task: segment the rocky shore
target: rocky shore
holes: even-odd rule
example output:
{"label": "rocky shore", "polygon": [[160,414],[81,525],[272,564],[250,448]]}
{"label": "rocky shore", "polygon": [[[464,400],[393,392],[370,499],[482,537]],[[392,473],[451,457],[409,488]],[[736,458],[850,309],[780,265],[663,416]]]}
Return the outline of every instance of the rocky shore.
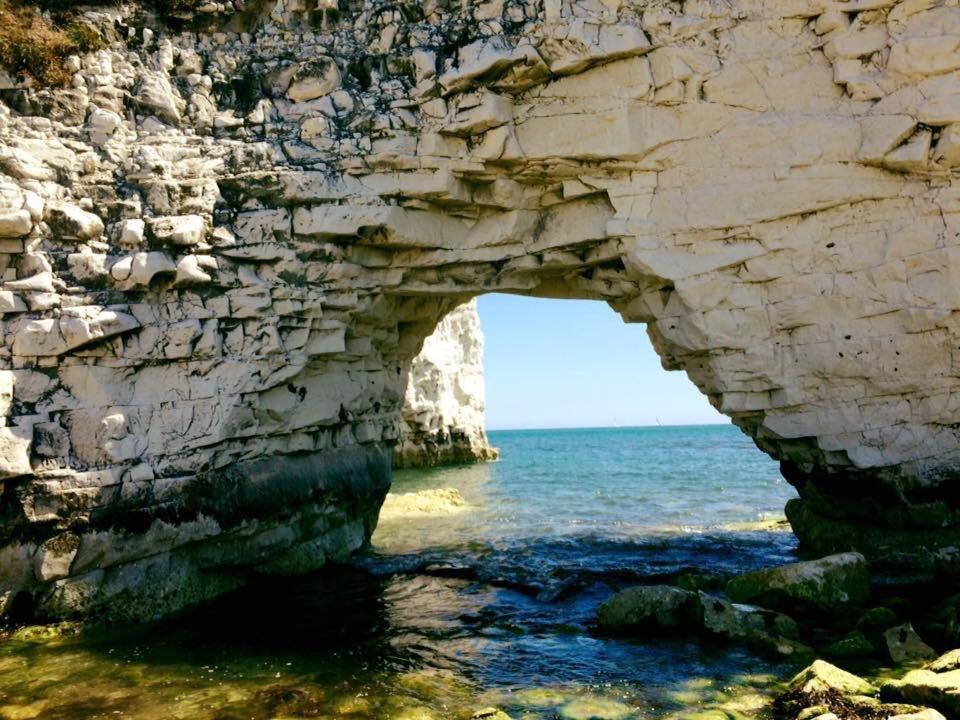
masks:
{"label": "rocky shore", "polygon": [[[822,656],[796,675],[773,700],[768,713],[780,720],[940,720],[960,717],[960,650],[946,650],[960,645],[960,593],[940,587],[909,588],[910,598],[898,593],[904,590],[872,584],[865,558],[853,552],[761,570],[729,579],[722,594],[706,592],[686,582],[684,587],[668,585],[638,586],[620,591],[598,608],[599,631],[624,636],[681,635],[699,636],[706,642],[741,643],[759,651],[802,660]],[[863,679],[831,663],[861,666],[881,680]]]}

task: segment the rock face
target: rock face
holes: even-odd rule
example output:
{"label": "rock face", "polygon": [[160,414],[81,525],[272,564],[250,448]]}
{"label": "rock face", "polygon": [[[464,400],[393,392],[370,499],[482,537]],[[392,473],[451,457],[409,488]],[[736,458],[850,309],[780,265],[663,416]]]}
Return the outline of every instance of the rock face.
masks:
{"label": "rock face", "polygon": [[475,302],[469,302],[455,309],[444,318],[432,335],[427,338],[420,353],[412,362],[401,418],[400,440],[394,451],[394,467],[414,467],[484,461],[497,458],[497,451],[490,447],[486,434],[483,353],[484,339]]}
{"label": "rock face", "polygon": [[496,0],[381,3],[350,0],[331,13],[299,0],[236,0],[204,4],[173,31],[133,8],[108,3],[85,14],[113,44],[73,63],[67,89],[6,89],[0,115],[0,309],[5,340],[0,372],[4,424],[0,433],[0,607],[33,605],[45,614],[151,615],[233,587],[253,572],[300,572],[364,543],[386,489],[412,361],[444,315],[481,292],[605,300],[629,322],[645,323],[666,367],[685,371],[710,400],[776,459],[801,495],[789,515],[803,543],[921,569],[951,566],[960,545],[960,382],[957,371],[960,324],[960,10],[952,0],[727,0]]}
{"label": "rock face", "polygon": [[858,553],[844,553],[811,561],[799,562],[777,567],[760,570],[733,578],[727,585],[726,590],[728,597],[735,602],[755,602],[765,606],[793,609],[813,609],[829,612],[848,605],[859,605],[870,596],[870,579],[865,558]]}

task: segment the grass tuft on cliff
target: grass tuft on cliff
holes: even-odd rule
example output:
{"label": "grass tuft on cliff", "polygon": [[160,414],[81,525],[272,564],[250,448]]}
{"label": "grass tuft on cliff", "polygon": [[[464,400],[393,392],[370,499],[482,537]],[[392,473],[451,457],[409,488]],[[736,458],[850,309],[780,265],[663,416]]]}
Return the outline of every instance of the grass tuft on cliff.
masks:
{"label": "grass tuft on cliff", "polygon": [[52,20],[42,14],[35,3],[25,3],[14,0],[0,0],[0,64],[17,80],[32,80],[39,85],[52,86],[65,85],[70,78],[64,67],[67,56],[97,50],[105,43],[94,27],[75,18],[52,16],[58,19]]}
{"label": "grass tuft on cliff", "polygon": [[[0,0],[0,65],[18,81],[31,80],[39,86],[63,86],[70,80],[64,66],[68,56],[94,51],[107,45],[97,29],[82,20],[75,11],[79,3],[73,0]],[[144,0],[144,4],[161,16],[172,16],[190,12],[201,4],[201,0]],[[89,0],[82,5],[115,5],[118,0]]]}

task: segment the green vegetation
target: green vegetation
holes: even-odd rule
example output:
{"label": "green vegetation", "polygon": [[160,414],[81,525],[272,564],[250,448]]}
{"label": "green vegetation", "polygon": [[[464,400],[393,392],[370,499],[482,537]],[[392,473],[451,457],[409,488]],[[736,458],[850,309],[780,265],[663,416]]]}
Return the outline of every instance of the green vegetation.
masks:
{"label": "green vegetation", "polygon": [[[98,30],[78,16],[75,10],[76,3],[72,0],[0,0],[0,65],[18,80],[32,80],[40,86],[63,86],[69,81],[69,75],[63,67],[68,56],[94,51],[105,46],[105,41]],[[145,0],[145,4],[161,16],[173,16],[188,12],[198,6],[202,0]],[[117,0],[89,0],[88,5],[114,5]]]}
{"label": "green vegetation", "polygon": [[41,85],[64,85],[69,78],[64,68],[64,61],[71,54],[95,49],[103,42],[96,30],[88,25],[75,21],[69,21],[61,25],[53,24],[43,17],[35,5],[22,4],[13,0],[0,0],[0,63],[10,74],[19,79],[32,79]]}

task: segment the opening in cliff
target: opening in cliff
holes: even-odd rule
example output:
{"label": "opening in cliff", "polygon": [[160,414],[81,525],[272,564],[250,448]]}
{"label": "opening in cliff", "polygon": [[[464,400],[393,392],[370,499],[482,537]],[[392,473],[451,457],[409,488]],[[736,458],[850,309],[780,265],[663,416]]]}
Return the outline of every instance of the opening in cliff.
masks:
{"label": "opening in cliff", "polygon": [[627,324],[604,303],[594,301],[541,299],[498,294],[481,297],[477,303],[486,340],[485,362],[487,397],[487,424],[490,429],[726,424],[730,421],[715,410],[683,372],[667,372],[647,336],[644,324]]}
{"label": "opening in cliff", "polygon": [[[642,323],[627,323],[601,301],[541,299],[495,293],[461,305],[445,316],[412,363],[404,410],[404,431],[395,455],[396,469],[463,465],[488,459],[491,446],[503,452],[500,464],[414,474],[400,472],[382,519],[413,515],[457,515],[476,503],[519,518],[528,515],[533,534],[544,515],[570,530],[609,523],[642,532],[668,528],[708,527],[781,519],[783,505],[793,493],[770,458],[715,408],[685,373],[666,371]],[[540,497],[547,491],[572,500],[558,508]],[[625,501],[632,509],[624,514],[616,508]],[[530,508],[551,504],[540,513]],[[502,494],[517,497],[504,504]],[[527,525],[518,521],[511,532]]]}

